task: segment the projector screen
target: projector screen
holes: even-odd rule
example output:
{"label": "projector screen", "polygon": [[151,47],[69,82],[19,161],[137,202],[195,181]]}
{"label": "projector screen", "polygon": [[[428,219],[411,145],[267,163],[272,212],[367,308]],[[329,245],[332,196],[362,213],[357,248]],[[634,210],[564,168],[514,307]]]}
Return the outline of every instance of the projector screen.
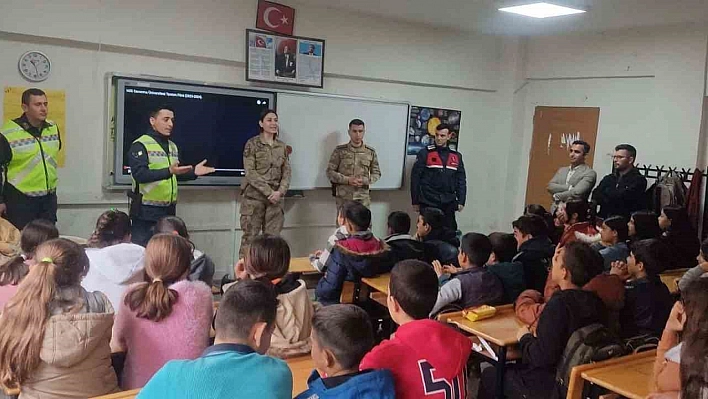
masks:
{"label": "projector screen", "polygon": [[267,91],[247,90],[194,84],[170,82],[113,76],[116,91],[115,108],[116,121],[114,185],[128,185],[132,183],[128,161],[128,152],[133,141],[150,130],[149,114],[156,106],[169,105],[175,112],[174,128],[170,138],[178,146],[182,165],[195,165],[206,158],[208,165],[216,168],[218,172],[192,181],[179,183],[193,185],[239,185],[244,174],[243,149],[247,140],[259,133],[258,119],[262,110],[275,107],[275,93]]}

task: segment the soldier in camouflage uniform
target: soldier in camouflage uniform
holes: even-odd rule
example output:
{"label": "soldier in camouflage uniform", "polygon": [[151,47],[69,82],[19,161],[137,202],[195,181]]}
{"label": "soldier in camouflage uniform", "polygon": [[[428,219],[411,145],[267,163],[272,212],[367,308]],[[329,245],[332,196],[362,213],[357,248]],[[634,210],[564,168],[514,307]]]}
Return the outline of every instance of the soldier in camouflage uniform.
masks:
{"label": "soldier in camouflage uniform", "polygon": [[370,207],[370,196],[369,189],[381,176],[379,165],[375,149],[364,144],[363,139],[365,131],[365,123],[359,119],[354,119],[349,124],[349,130],[350,142],[336,147],[330,158],[326,173],[332,184],[333,194],[336,198],[337,209],[339,209],[345,201],[352,200],[360,202],[366,206]]}
{"label": "soldier in camouflage uniform", "polygon": [[239,258],[244,258],[251,240],[261,232],[271,234],[278,235],[282,229],[284,217],[283,198],[290,184],[291,174],[291,169],[288,158],[288,150],[286,144],[277,139],[278,125],[277,114],[271,110],[266,110],[261,115],[260,126],[261,134],[248,140],[243,151],[244,159],[245,177],[241,192],[240,223],[243,233],[239,253]]}

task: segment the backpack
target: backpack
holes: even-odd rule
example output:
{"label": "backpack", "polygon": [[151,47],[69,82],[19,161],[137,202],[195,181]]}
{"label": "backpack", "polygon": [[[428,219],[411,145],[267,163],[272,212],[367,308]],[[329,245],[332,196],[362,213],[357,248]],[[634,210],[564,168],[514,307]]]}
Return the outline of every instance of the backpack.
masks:
{"label": "backpack", "polygon": [[565,348],[558,366],[556,374],[556,382],[561,394],[562,399],[566,397],[572,369],[576,366],[605,360],[624,355],[626,351],[624,343],[606,327],[598,322],[581,328],[575,331],[571,336]]}

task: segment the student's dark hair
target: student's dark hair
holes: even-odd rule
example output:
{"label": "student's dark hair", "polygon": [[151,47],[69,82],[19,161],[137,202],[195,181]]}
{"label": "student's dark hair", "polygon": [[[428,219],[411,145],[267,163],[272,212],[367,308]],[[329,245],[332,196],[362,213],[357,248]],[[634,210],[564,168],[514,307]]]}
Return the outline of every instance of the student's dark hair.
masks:
{"label": "student's dark hair", "polygon": [[391,272],[389,287],[390,296],[396,300],[406,314],[416,320],[428,318],[430,313],[434,307],[437,300],[438,290],[438,280],[436,275],[430,264],[419,260],[410,259],[398,262],[394,267]]}
{"label": "student's dark hair", "polygon": [[283,277],[288,273],[291,256],[290,248],[286,240],[279,236],[268,234],[263,234],[255,237],[251,242],[245,257],[245,268],[247,273],[254,279],[261,279],[267,281]]}
{"label": "student's dark hair", "polygon": [[542,218],[545,222],[547,226],[547,233],[550,235],[555,225],[554,222],[554,218],[552,214],[545,209],[546,208],[539,204],[530,204],[525,207],[524,212],[525,215],[531,214],[536,215]]}
{"label": "student's dark hair", "polygon": [[615,151],[617,151],[624,150],[628,152],[631,157],[636,159],[636,157],[637,151],[635,147],[629,144],[620,144],[615,147]]}
{"label": "student's dark hair", "polygon": [[633,241],[655,238],[660,237],[662,233],[658,223],[658,217],[654,212],[648,211],[639,211],[632,214],[630,218],[634,220],[636,235],[631,237]]}
{"label": "student's dark hair", "polygon": [[95,228],[87,242],[87,247],[92,248],[104,248],[122,242],[131,232],[131,222],[129,216],[124,212],[112,209],[101,214],[97,220]]}
{"label": "student's dark hair", "polygon": [[333,353],[338,363],[345,369],[357,369],[362,359],[373,347],[375,343],[372,325],[366,312],[358,306],[347,304],[337,304],[323,307],[316,311],[312,319],[312,328],[315,332],[317,340],[321,347],[328,349]]}
{"label": "student's dark hair", "polygon": [[170,315],[179,298],[178,291],[168,287],[183,278],[189,272],[192,259],[192,248],[188,240],[173,234],[157,234],[150,239],[145,250],[145,269],[144,282],[138,284],[125,294],[124,303],[140,318],[144,318],[156,322],[166,318]]}
{"label": "student's dark hair", "polygon": [[492,245],[490,239],[485,235],[477,233],[467,233],[461,237],[460,251],[466,255],[470,260],[470,262],[476,266],[481,267],[485,265],[489,258],[492,252]]}
{"label": "student's dark hair", "polygon": [[243,280],[231,286],[224,294],[219,303],[219,307],[214,323],[216,335],[220,338],[237,339],[243,340],[248,338],[255,323],[264,322],[270,327],[275,321],[278,302],[277,295],[272,285],[257,280]]}
{"label": "student's dark hair", "polygon": [[9,285],[17,285],[26,276],[29,271],[28,267],[25,263],[25,258],[33,258],[36,250],[38,246],[46,241],[60,237],[59,233],[55,225],[51,221],[40,219],[32,221],[26,225],[22,231],[20,239],[20,247],[22,254],[15,256],[0,266],[0,286]]}
{"label": "student's dark hair", "polygon": [[188,240],[190,239],[187,227],[184,221],[180,218],[176,216],[166,216],[159,219],[156,224],[154,229],[155,234],[165,233],[172,234],[175,232],[180,236]]}
{"label": "student's dark hair", "polygon": [[160,112],[160,111],[165,110],[173,112],[173,114],[177,114],[176,113],[173,107],[164,103],[153,108],[152,109],[149,114],[151,118],[156,118]]}
{"label": "student's dark hair", "polygon": [[445,123],[441,123],[436,126],[436,131],[440,131],[446,129],[450,132],[452,131],[452,130],[449,124]]}
{"label": "student's dark hair", "polygon": [[445,226],[445,216],[443,211],[437,208],[431,207],[426,207],[420,212],[420,216],[421,216],[424,223],[430,225],[431,230],[436,230],[440,229]]}
{"label": "student's dark hair", "polygon": [[356,201],[349,201],[344,205],[343,214],[345,220],[347,220],[357,228],[357,231],[365,231],[370,227],[371,223],[371,211],[365,206],[361,203]]}
{"label": "student's dark hair", "polygon": [[[272,109],[265,109],[260,113],[259,117],[259,121],[262,122],[263,122],[267,115],[270,114],[275,114],[277,118],[278,115],[276,111]],[[263,132],[263,128],[259,126],[259,131],[262,132]]]}
{"label": "student's dark hair", "polygon": [[573,200],[565,203],[565,207],[568,220],[569,221],[571,220],[573,215],[576,214],[578,215],[576,222],[584,222],[588,221],[594,224],[594,215],[590,215],[590,208],[587,201],[579,200]]}
{"label": "student's dark hair", "polygon": [[365,126],[365,124],[363,120],[357,118],[350,120],[348,127],[350,128],[353,126]]}
{"label": "student's dark hair", "polygon": [[387,225],[393,233],[398,234],[409,234],[411,226],[411,221],[410,217],[407,213],[399,211],[395,211],[388,215]]}
{"label": "student's dark hair", "polygon": [[523,215],[513,222],[512,223],[512,227],[518,229],[522,234],[526,235],[530,235],[534,237],[544,236],[548,234],[548,228],[546,222],[539,216],[531,214],[532,215]]}
{"label": "student's dark hair", "polygon": [[29,105],[30,103],[30,97],[33,96],[46,96],[46,94],[43,90],[36,88],[32,88],[25,90],[22,94],[21,99],[21,103],[25,105]]}
{"label": "student's dark hair", "polygon": [[492,251],[495,255],[496,260],[499,262],[511,262],[513,258],[517,253],[517,243],[513,234],[511,234],[500,232],[493,232],[488,237],[492,246]]}
{"label": "student's dark hair", "polygon": [[706,357],[708,357],[708,278],[700,278],[689,284],[682,294],[686,322],[683,329],[682,338],[683,345],[681,352],[680,372],[681,398],[703,398],[708,385],[708,376],[706,372]]}
{"label": "student's dark hair", "polygon": [[586,155],[590,152],[591,148],[591,146],[586,142],[582,140],[577,140],[573,142],[572,145],[582,145],[583,147],[584,154]]}
{"label": "student's dark hair", "polygon": [[697,233],[691,223],[687,212],[685,208],[680,206],[665,206],[662,210],[671,221],[671,225],[668,230],[670,234],[673,234],[681,236],[697,236]]}
{"label": "student's dark hair", "polygon": [[626,218],[622,216],[611,216],[602,222],[609,227],[612,231],[616,231],[618,235],[617,237],[618,241],[623,243],[627,241],[628,237],[628,222]]}
{"label": "student's dark hair", "polygon": [[631,246],[631,253],[634,255],[636,262],[642,262],[647,275],[651,279],[658,279],[660,273],[664,271],[670,262],[669,249],[660,239],[648,239],[634,242]]}
{"label": "student's dark hair", "polygon": [[577,241],[566,244],[564,247],[564,257],[563,259],[565,267],[571,274],[571,282],[578,287],[582,287],[586,284],[593,278],[603,272],[604,266],[604,261],[599,252],[593,249],[587,244]]}

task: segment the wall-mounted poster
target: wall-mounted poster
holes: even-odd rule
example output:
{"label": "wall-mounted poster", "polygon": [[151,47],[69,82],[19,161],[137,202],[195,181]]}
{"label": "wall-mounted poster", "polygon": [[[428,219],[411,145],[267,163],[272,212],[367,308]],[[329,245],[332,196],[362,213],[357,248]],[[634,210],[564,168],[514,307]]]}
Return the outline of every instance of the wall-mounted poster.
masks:
{"label": "wall-mounted poster", "polygon": [[247,57],[246,79],[250,81],[257,81],[278,83],[323,88],[323,71],[325,44],[324,40],[292,36],[286,36],[255,30],[247,29]]}
{"label": "wall-mounted poster", "polygon": [[409,129],[408,134],[408,155],[416,155],[420,149],[433,144],[437,125],[443,123],[450,125],[450,134],[449,147],[454,150],[457,150],[460,130],[461,111],[417,106],[412,106],[411,108]]}

